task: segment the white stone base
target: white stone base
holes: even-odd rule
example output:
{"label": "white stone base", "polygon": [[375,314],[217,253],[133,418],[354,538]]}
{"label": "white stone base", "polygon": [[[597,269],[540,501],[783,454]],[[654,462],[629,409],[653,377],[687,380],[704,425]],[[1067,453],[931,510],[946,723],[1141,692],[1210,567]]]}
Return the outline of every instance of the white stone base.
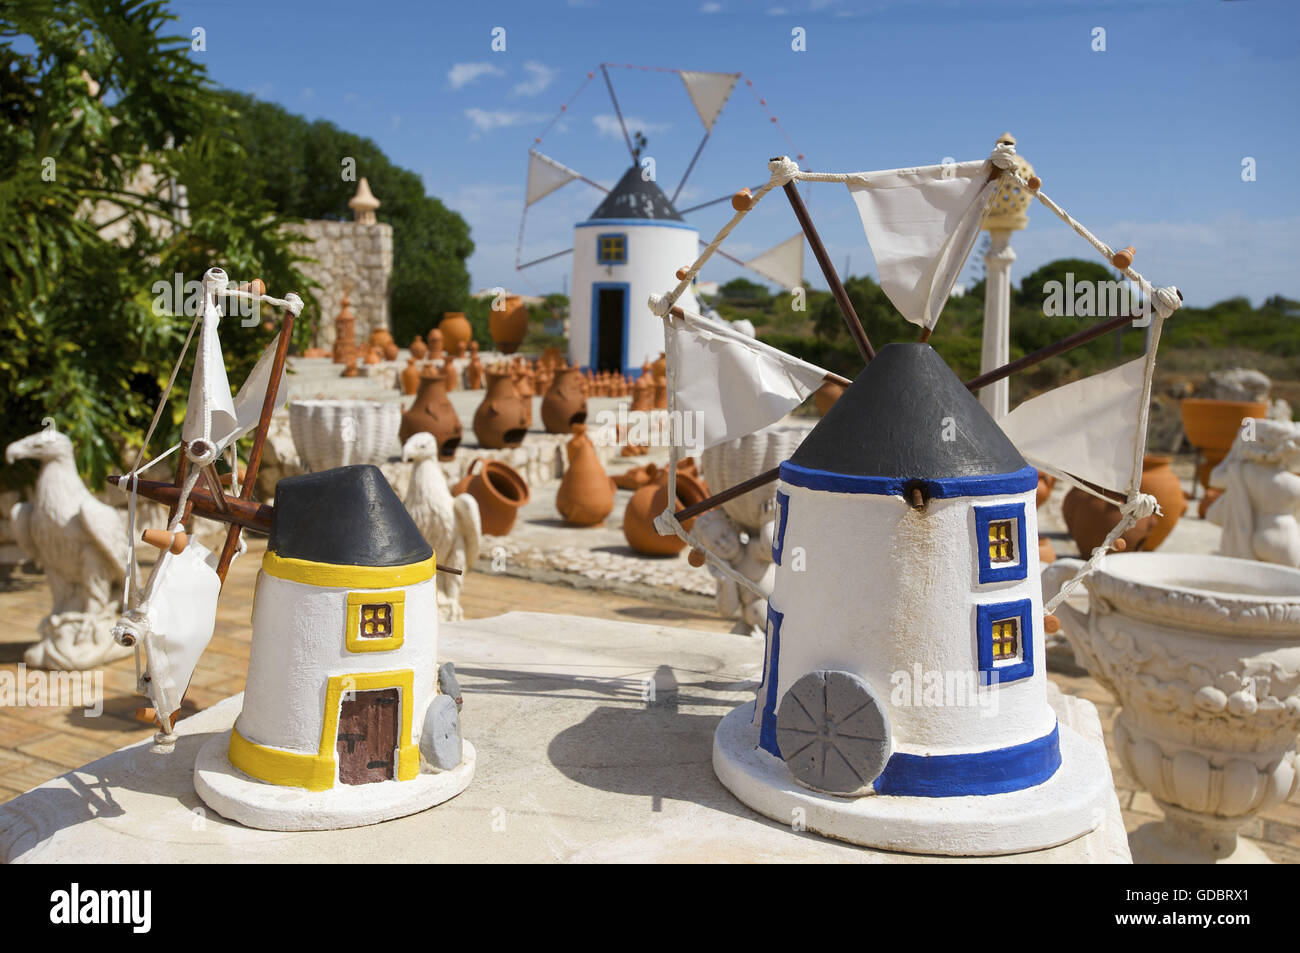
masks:
{"label": "white stone base", "polygon": [[420,812],[454,797],[468,786],[474,774],[477,753],[471,743],[464,740],[462,764],[448,772],[424,772],[409,781],[384,781],[361,785],[339,785],[327,791],[314,791],[269,784],[246,775],[231,764],[228,757],[230,731],[210,739],[200,750],[194,765],[194,787],[204,802],[223,816],[251,828],[279,831],[333,830],[370,825]]}
{"label": "white stone base", "polygon": [[762,815],[786,824],[803,823],[803,829],[858,845],[904,852],[958,856],[982,856],[1018,853],[1063,845],[1096,829],[1104,820],[1108,799],[1114,797],[1104,746],[1092,743],[1063,723],[1059,725],[1062,765],[1053,777],[1039,786],[1004,794],[940,798],[870,795],[849,800],[805,789],[794,780],[783,761],[758,748],[759,729],[753,725],[754,703],[733,710],[722,719],[714,735],[713,765],[716,776],[739,800]]}

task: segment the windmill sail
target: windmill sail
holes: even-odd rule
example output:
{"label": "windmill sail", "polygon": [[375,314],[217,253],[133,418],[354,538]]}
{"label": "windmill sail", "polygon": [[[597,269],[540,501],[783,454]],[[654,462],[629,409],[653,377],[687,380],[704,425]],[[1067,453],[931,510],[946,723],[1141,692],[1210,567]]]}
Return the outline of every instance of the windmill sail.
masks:
{"label": "windmill sail", "polygon": [[682,317],[672,315],[665,319],[667,361],[675,376],[675,409],[685,414],[697,414],[694,420],[695,449],[701,450],[739,437],[780,420],[823,384],[827,371],[760,342],[740,332],[682,309]]}
{"label": "windmill sail", "polygon": [[582,177],[579,173],[534,150],[529,151],[529,166],[526,189],[526,207],[557,190],[575,179]]}
{"label": "windmill sail", "polygon": [[875,258],[882,289],[907,321],[932,330],[976,239],[983,211],[996,187],[996,180],[990,177],[990,163],[982,160],[906,169],[858,173],[847,177],[846,183],[859,212],[866,236]]}
{"label": "windmill sail", "polygon": [[[236,431],[221,442],[226,445],[250,432],[258,425],[274,366],[279,339],[278,333],[264,351],[235,397],[233,403],[237,425]],[[275,389],[276,398],[274,410],[284,405],[288,395],[284,383],[284,368]]]}
{"label": "windmill sail", "polygon": [[1142,435],[1136,431],[1145,395],[1144,376],[1147,359],[1143,357],[1090,377],[1066,384],[1022,403],[998,422],[1028,462],[1127,495],[1132,488],[1134,461]]}
{"label": "windmill sail", "polygon": [[679,73],[694,106],[706,130],[710,132],[733,90],[741,74],[734,74],[692,71],[680,71]]}
{"label": "windmill sail", "polygon": [[215,441],[237,429],[238,421],[218,336],[220,313],[209,294],[205,294],[205,308],[192,378],[185,419],[182,429],[182,439],[188,443],[201,438],[210,441]]}
{"label": "windmill sail", "polygon": [[771,280],[788,290],[798,287],[803,282],[803,234],[800,232],[778,245],[743,263],[746,267]]}

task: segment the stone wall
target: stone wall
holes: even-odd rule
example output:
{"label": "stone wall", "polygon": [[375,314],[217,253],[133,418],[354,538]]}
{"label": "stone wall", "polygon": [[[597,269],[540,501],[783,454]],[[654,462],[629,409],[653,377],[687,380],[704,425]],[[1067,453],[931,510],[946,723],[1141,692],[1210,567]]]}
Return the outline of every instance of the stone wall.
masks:
{"label": "stone wall", "polygon": [[356,315],[356,340],[362,344],[376,327],[391,328],[389,300],[389,283],[393,265],[393,232],[391,224],[310,220],[293,227],[311,240],[296,245],[294,250],[317,261],[301,265],[302,271],[321,284],[315,292],[321,307],[320,315],[305,315],[306,320],[318,322],[314,345],[331,350],[335,340],[334,320],[339,312],[345,290],[350,293],[351,306]]}

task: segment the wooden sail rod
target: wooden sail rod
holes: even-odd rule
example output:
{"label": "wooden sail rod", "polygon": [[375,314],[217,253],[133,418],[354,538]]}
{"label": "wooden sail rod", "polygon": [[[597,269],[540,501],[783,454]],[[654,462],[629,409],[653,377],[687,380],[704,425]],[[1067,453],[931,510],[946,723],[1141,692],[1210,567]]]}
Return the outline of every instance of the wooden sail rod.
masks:
{"label": "wooden sail rod", "polygon": [[779,466],[762,473],[676,512],[675,516],[679,522],[684,522],[720,505],[774,481],[779,478]]}
{"label": "wooden sail rod", "polygon": [[832,264],[794,181],[784,184],[785,193],[835,299],[850,333],[854,340],[865,364],[875,357],[875,352],[855,311],[844,287]]}
{"label": "wooden sail rod", "polygon": [[1102,336],[1133,321],[1135,316],[1130,314],[1124,314],[1112,318],[1059,340],[1027,355],[978,376],[966,382],[965,386],[972,392],[1066,351]]}
{"label": "wooden sail rod", "polygon": [[626,144],[634,164],[637,162],[637,156],[627,129],[621,109],[617,99],[609,76],[605,64],[601,64],[600,68],[603,76],[625,139]]}

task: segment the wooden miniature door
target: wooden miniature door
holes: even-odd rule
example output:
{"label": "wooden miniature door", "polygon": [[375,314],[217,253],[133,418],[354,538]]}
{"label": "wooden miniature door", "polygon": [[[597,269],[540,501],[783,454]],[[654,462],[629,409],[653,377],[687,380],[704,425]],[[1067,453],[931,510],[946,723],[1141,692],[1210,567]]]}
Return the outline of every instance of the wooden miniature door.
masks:
{"label": "wooden miniature door", "polygon": [[396,755],[400,717],[400,697],[398,688],[372,690],[361,690],[345,693],[341,703],[336,748],[339,764],[339,780],[345,784],[364,784],[396,778]]}

